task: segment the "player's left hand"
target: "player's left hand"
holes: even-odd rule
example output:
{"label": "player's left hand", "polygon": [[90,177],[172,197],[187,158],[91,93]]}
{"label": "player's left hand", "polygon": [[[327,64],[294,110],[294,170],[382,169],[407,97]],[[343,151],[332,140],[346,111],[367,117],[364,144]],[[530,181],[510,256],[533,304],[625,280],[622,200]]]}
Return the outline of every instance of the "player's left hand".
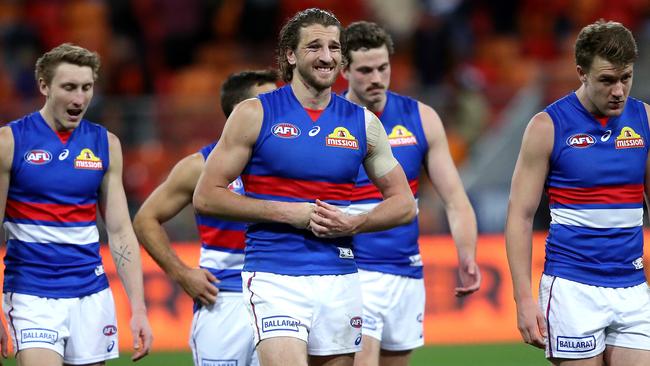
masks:
{"label": "player's left hand", "polygon": [[130,324],[134,343],[134,352],[131,358],[134,362],[139,360],[146,356],[149,352],[152,344],[153,338],[152,332],[146,314],[146,310],[141,312],[134,312],[132,316]]}
{"label": "player's left hand", "polygon": [[459,265],[458,269],[461,286],[455,288],[455,296],[460,297],[469,295],[480,289],[481,279],[480,269],[474,259],[470,258],[459,259]]}
{"label": "player's left hand", "polygon": [[316,204],[310,218],[309,227],[316,237],[327,238],[334,238],[352,235],[363,219],[362,215],[348,215],[335,206],[317,199]]}

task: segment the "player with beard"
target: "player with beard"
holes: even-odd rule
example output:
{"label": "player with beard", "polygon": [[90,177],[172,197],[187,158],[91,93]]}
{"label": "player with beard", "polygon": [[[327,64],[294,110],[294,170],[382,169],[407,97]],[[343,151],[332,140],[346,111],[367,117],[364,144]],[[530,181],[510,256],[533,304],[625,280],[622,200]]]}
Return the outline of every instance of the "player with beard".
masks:
{"label": "player with beard", "polygon": [[[431,107],[413,99],[388,91],[391,72],[389,56],[393,51],[393,43],[389,34],[375,23],[361,21],[349,25],[344,32],[344,56],[347,62],[342,73],[349,85],[345,98],[368,108],[379,117],[388,135],[393,153],[402,166],[411,185],[413,195],[417,197],[419,176],[423,167],[443,201],[458,254],[460,286],[455,291],[456,296],[466,296],[478,290],[481,282],[480,272],[475,260],[476,254],[477,226],[474,213],[452,160],[441,120]],[[417,218],[406,224],[386,231],[355,235],[353,243],[362,286],[364,315],[362,351],[355,357],[355,365],[407,365],[411,351],[424,344],[422,319],[424,315],[425,295],[422,264],[418,244],[419,231]],[[353,208],[365,211],[382,202],[382,195],[373,185],[362,167],[353,196]]]}
{"label": "player with beard", "polygon": [[[248,321],[247,311],[241,298],[242,287],[241,273],[244,257],[246,223],[221,220],[196,214],[196,222],[201,241],[200,268],[192,268],[183,263],[172,248],[163,224],[179,213],[192,201],[192,196],[206,158],[215,146],[215,142],[184,158],[176,164],[165,181],[150,195],[140,208],[134,219],[134,228],[142,245],[168,275],[178,283],[195,302],[190,338],[190,343],[195,365],[216,364],[230,360],[242,366],[258,366],[252,329]],[[237,103],[262,93],[276,89],[277,72],[269,71],[245,71],[230,75],[222,85],[220,99],[223,112],[227,118]],[[228,188],[239,194],[243,194],[244,190],[241,179],[237,178]]]}
{"label": "player with beard", "polygon": [[[382,230],[411,221],[415,214],[415,204],[403,171],[391,153],[387,137],[378,120],[372,113],[332,93],[331,88],[341,67],[341,25],[333,14],[319,9],[308,9],[298,13],[285,24],[280,33],[278,49],[278,61],[282,76],[287,85],[275,91],[241,103],[229,117],[219,142],[208,158],[194,194],[194,205],[198,212],[224,218],[252,222],[247,231],[245,262],[242,274],[245,298],[254,327],[260,363],[265,366],[296,365],[352,365],[354,355],[361,347],[361,295],[352,245],[352,235],[361,232]],[[376,208],[364,215],[349,215],[350,193],[362,164],[385,198]],[[228,191],[228,184],[241,174],[247,196],[240,196]]]}

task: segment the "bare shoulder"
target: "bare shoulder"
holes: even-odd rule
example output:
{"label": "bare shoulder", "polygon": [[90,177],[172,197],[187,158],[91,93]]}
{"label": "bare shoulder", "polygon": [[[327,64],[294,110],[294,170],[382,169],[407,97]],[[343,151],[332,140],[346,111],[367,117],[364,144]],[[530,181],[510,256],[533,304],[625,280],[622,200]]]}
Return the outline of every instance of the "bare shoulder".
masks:
{"label": "bare shoulder", "polygon": [[526,129],[527,133],[539,133],[543,134],[540,137],[548,138],[553,136],[554,131],[554,127],[553,122],[549,114],[545,112],[540,112],[531,118],[528,124]]}
{"label": "bare shoulder", "polygon": [[109,144],[109,148],[113,149],[116,148],[121,150],[121,144],[119,139],[116,135],[109,131],[107,131],[108,142]]}
{"label": "bare shoulder", "polygon": [[0,128],[0,164],[3,169],[8,169],[11,167],[13,158],[14,150],[14,143],[13,132],[9,126],[5,126]]}
{"label": "bare shoulder", "polygon": [[186,182],[194,187],[198,181],[200,175],[202,171],[205,161],[203,156],[200,152],[196,152],[187,156],[182,159],[173,167],[168,179],[173,180],[178,180],[182,182]]}
{"label": "bare shoulder", "polygon": [[419,101],[418,102],[418,111],[419,113],[423,131],[430,146],[441,146],[442,142],[446,139],[444,128],[440,117],[436,111],[430,106]]}
{"label": "bare shoulder", "polygon": [[524,133],[522,144],[522,150],[527,150],[535,153],[539,153],[549,157],[553,148],[554,136],[554,128],[553,121],[547,112],[541,112],[533,116],[529,122]]}
{"label": "bare shoulder", "polygon": [[235,108],[227,120],[223,133],[222,138],[228,140],[234,136],[245,141],[255,141],[261,128],[264,113],[261,101],[257,98],[250,98],[239,103]]}

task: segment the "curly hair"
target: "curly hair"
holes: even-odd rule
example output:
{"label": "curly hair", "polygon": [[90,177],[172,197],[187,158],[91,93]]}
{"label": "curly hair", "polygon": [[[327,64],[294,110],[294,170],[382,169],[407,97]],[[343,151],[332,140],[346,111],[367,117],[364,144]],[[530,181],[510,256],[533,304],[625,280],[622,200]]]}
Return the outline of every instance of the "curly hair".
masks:
{"label": "curly hair", "polygon": [[328,11],[316,8],[309,8],[295,14],[281,29],[279,36],[277,51],[277,57],[278,67],[283,81],[288,83],[292,80],[294,65],[289,64],[286,55],[286,50],[296,50],[300,39],[300,29],[314,24],[318,24],[326,27],[333,26],[337,27],[342,34],[342,29],[341,24],[334,14]]}

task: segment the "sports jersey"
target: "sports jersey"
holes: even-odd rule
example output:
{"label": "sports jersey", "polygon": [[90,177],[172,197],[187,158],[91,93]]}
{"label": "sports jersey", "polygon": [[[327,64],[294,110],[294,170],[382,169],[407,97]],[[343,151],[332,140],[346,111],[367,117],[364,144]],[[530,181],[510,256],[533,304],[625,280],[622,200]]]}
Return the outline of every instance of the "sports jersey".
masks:
{"label": "sports jersey", "polygon": [[38,111],[9,124],[14,137],[14,152],[4,220],[4,227],[7,239],[7,249],[5,257],[4,292],[13,292],[45,297],[60,298],[79,297],[98,292],[109,287],[99,252],[99,234],[96,226],[97,202],[101,184],[109,165],[109,152],[107,131],[103,127],[85,120],[81,121],[64,145]]}
{"label": "sports jersey", "polygon": [[[354,236],[355,259],[360,269],[375,271],[416,278],[422,278],[423,274],[418,243],[419,230],[417,217],[409,223],[385,231],[359,234]],[[417,101],[391,92],[387,92],[386,104],[380,118],[389,138],[393,154],[403,168],[412,191],[417,200],[418,194],[418,181],[424,157],[429,148],[422,126]],[[383,199],[381,194],[368,177],[365,169],[361,165],[352,199],[352,206],[362,211],[368,211],[380,203]]]}
{"label": "sports jersey", "polygon": [[[318,119],[313,122],[288,85],[272,92],[259,95],[264,113],[261,129],[257,140],[252,150],[252,155],[242,174],[246,195],[258,199],[291,202],[313,202],[318,199],[346,209],[350,202],[350,194],[367,150],[364,109],[332,93],[330,102]],[[289,275],[320,275],[353,273],[357,271],[353,258],[351,237],[325,239],[316,237],[308,230],[277,223],[254,223],[249,226],[246,235],[246,253],[244,271],[258,271]]]}
{"label": "sports jersey", "polygon": [[545,110],[552,119],[554,127],[554,144],[550,158],[546,189],[550,204],[551,224],[546,243],[546,259],[544,273],[586,284],[607,287],[625,287],[637,285],[645,281],[642,259],[643,251],[643,234],[642,230],[644,185],[649,136],[648,121],[643,103],[633,98],[628,98],[622,114],[617,117],[611,117],[604,127],[581,105],[576,93],[572,93],[550,105]]}
{"label": "sports jersey", "polygon": [[[216,285],[220,290],[242,292],[241,270],[244,262],[245,232],[247,224],[242,222],[236,222],[223,220],[213,217],[196,213],[195,217],[201,241],[200,267],[208,270],[221,281]],[[238,194],[244,194],[244,188],[241,180],[239,177],[229,185],[229,189]],[[200,151],[206,160],[216,143],[203,147]]]}

